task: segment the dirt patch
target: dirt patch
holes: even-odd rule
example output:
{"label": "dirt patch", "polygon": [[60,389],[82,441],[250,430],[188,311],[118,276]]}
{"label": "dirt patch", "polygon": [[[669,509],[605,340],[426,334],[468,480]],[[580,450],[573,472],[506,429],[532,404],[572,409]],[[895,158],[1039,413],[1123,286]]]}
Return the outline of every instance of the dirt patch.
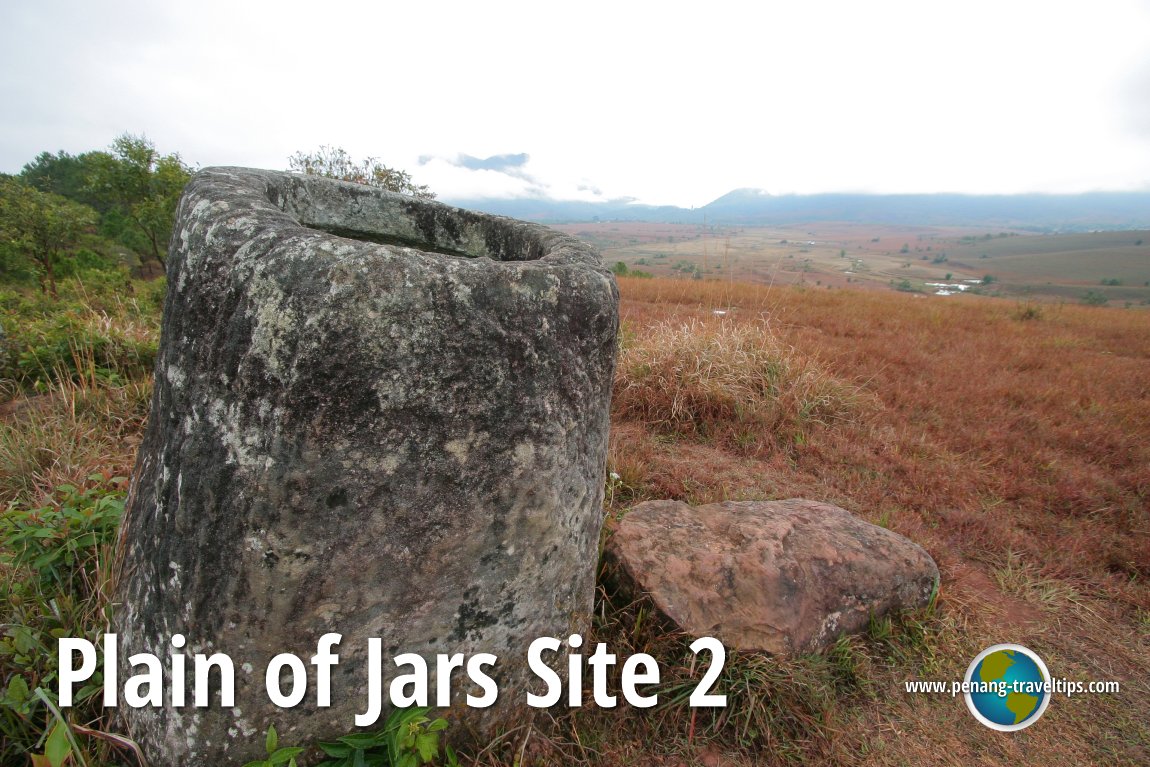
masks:
{"label": "dirt patch", "polygon": [[51,398],[44,395],[38,395],[30,397],[21,397],[4,402],[0,402],[0,418],[17,417],[28,412],[44,411],[51,403]]}
{"label": "dirt patch", "polygon": [[975,564],[967,562],[958,562],[951,565],[944,574],[942,588],[946,591],[950,602],[960,604],[980,613],[990,613],[997,621],[1001,620],[1014,627],[1021,625],[1041,625],[1045,619],[1040,609],[1008,594],[1004,594],[989,576]]}

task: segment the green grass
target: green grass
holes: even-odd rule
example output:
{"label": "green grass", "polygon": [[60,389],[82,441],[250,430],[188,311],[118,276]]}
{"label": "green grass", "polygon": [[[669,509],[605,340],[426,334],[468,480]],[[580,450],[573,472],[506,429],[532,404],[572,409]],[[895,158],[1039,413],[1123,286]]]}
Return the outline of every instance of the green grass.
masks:
{"label": "green grass", "polygon": [[72,279],[61,282],[59,299],[52,299],[37,292],[0,287],[0,322],[5,332],[0,338],[0,377],[11,395],[21,391],[45,391],[58,382],[97,378],[114,385],[149,376],[155,363],[159,325],[159,310],[164,290],[163,281],[148,283],[128,280],[123,272],[89,274],[85,280]]}
{"label": "green grass", "polygon": [[103,682],[98,672],[75,696],[74,705],[61,714],[56,697],[58,665],[56,647],[58,637],[86,638],[94,643],[110,619],[108,591],[114,559],[113,551],[128,480],[92,474],[81,486],[62,485],[42,507],[13,501],[0,517],[0,571],[5,575],[0,590],[0,602],[7,606],[0,644],[0,675],[6,682],[0,698],[0,763],[16,764],[43,747],[50,753],[71,753],[79,764],[107,757],[107,747],[98,739],[90,741],[78,735],[103,717],[96,696]]}

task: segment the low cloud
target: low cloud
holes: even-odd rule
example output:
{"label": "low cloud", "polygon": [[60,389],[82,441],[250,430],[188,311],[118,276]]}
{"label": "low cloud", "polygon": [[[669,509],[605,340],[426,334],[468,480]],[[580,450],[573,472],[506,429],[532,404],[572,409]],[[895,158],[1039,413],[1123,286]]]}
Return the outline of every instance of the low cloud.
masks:
{"label": "low cloud", "polygon": [[446,155],[424,155],[419,158],[419,164],[423,169],[421,177],[430,176],[428,183],[446,198],[489,197],[501,198],[512,197],[549,197],[552,192],[549,185],[528,172],[527,166],[531,157],[526,153],[507,153],[481,158],[466,154]]}
{"label": "low cloud", "polygon": [[443,156],[424,155],[419,158],[419,164],[432,170],[437,168],[450,179],[448,187],[469,190],[463,194],[475,194],[478,190],[479,196],[510,197],[533,197],[546,198],[552,196],[553,191],[550,185],[526,170],[531,156],[527,153],[507,153],[481,158],[462,153],[457,155]]}
{"label": "low cloud", "polygon": [[531,157],[526,153],[518,153],[516,154],[503,154],[495,155],[482,159],[465,154],[459,155],[456,161],[456,165],[473,170],[492,170],[507,173],[511,175],[518,175]]}
{"label": "low cloud", "polygon": [[534,198],[566,200],[600,201],[604,199],[603,190],[585,180],[542,179],[530,166],[531,156],[527,153],[504,153],[481,158],[462,153],[453,155],[424,155],[419,158],[421,183],[427,183],[445,199],[492,198]]}
{"label": "low cloud", "polygon": [[518,178],[531,178],[524,169],[530,159],[530,155],[526,153],[507,153],[480,158],[465,154],[460,154],[452,156],[442,156],[424,155],[419,158],[419,164],[424,165],[439,160],[456,167],[476,171],[494,171]]}

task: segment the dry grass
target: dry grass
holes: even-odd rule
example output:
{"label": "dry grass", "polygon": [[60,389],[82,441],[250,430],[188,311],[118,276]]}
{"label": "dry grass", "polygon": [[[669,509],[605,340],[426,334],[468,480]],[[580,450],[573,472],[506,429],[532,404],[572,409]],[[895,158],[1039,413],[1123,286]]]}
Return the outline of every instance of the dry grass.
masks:
{"label": "dry grass", "polygon": [[[1012,302],[970,296],[944,301],[883,293],[813,290],[720,282],[621,278],[626,350],[668,342],[668,329],[732,327],[740,337],[771,328],[773,347],[816,365],[828,380],[853,382],[880,405],[812,429],[786,451],[734,451],[726,440],[698,439],[698,430],[663,428],[667,416],[653,417],[621,396],[615,401],[610,464],[620,476],[611,511],[621,514],[632,501],[660,496],[700,503],[729,498],[813,497],[835,503],[924,544],[941,566],[944,581],[935,614],[914,630],[895,623],[892,640],[879,629],[848,644],[868,694],[840,692],[819,711],[824,722],[780,751],[740,748],[737,740],[720,738],[723,764],[968,764],[1018,760],[1031,763],[1125,765],[1150,764],[1150,724],[1136,716],[1150,687],[1150,338],[1144,312],[1052,305],[1022,318]],[[1008,738],[977,725],[958,699],[905,695],[901,684],[908,679],[960,679],[970,659],[982,648],[1004,641],[1021,642],[1044,657],[1054,676],[1085,680],[1119,679],[1123,692],[1055,700],[1042,723]],[[776,681],[773,694],[804,699],[838,679],[811,659]],[[650,764],[699,764],[711,754],[685,721],[651,736],[681,756]],[[614,728],[649,733],[649,722],[631,713],[613,718]],[[727,312],[722,323],[713,320],[715,309]],[[715,410],[715,421],[735,411]],[[606,756],[600,764],[626,763]]]}
{"label": "dry grass", "polygon": [[[631,708],[558,712],[548,726],[512,733],[474,757],[475,765],[523,765],[947,765],[1007,762],[1130,766],[1150,763],[1150,725],[1144,715],[1150,680],[1150,336],[1143,312],[1047,305],[1023,318],[1014,303],[968,296],[946,302],[887,293],[811,290],[688,280],[620,279],[625,335],[616,386],[609,463],[619,477],[609,489],[610,511],[620,514],[637,499],[678,498],[689,502],[803,496],[826,500],[908,536],[931,551],[944,577],[935,610],[898,621],[877,621],[868,636],[845,639],[827,655],[782,662],[758,656],[733,656],[725,679],[739,703],[718,716],[671,704],[649,713]],[[0,416],[0,498],[45,498],[55,486],[95,472],[127,473],[147,410],[148,386],[65,384]],[[975,723],[959,699],[904,694],[907,679],[958,680],[977,651],[1003,641],[1021,642],[1042,655],[1055,677],[1121,681],[1122,693],[1054,700],[1042,722],[1019,734],[997,734]],[[675,685],[693,678],[679,638],[640,604],[618,604],[604,593],[591,642],[603,641],[618,655],[648,651],[660,659],[669,701]]]}
{"label": "dry grass", "polygon": [[82,486],[89,475],[106,473],[110,476],[126,476],[130,473],[147,414],[152,387],[150,381],[135,381],[117,386],[94,380],[64,381],[55,383],[47,393],[31,398],[4,403],[0,423],[0,505],[18,499],[31,504],[47,503],[57,487],[68,484]]}
{"label": "dry grass", "polygon": [[647,328],[633,338],[624,337],[615,378],[613,411],[618,418],[641,422],[650,429],[705,439],[714,443],[749,450],[801,442],[811,427],[826,426],[853,419],[867,399],[858,388],[831,377],[816,364],[780,342],[767,323],[742,324],[724,319],[705,321],[692,318],[686,323],[666,322]]}
{"label": "dry grass", "polygon": [[[691,472],[692,500],[716,492],[711,477],[730,479],[733,465],[748,482],[726,487],[728,495],[808,492],[874,517],[885,515],[896,530],[936,538],[946,552],[956,540],[964,556],[1000,559],[1009,551],[1025,557],[1048,576],[1083,579],[1136,608],[1150,609],[1150,594],[1141,581],[1150,573],[1150,516],[1150,338],[1143,313],[1074,307],[1054,308],[1037,320],[1017,321],[1012,303],[973,297],[946,303],[903,296],[670,280],[621,280],[624,319],[636,346],[669,325],[709,317],[714,308],[727,309],[729,321],[757,327],[767,318],[778,342],[806,357],[820,360],[820,370],[831,379],[862,382],[862,389],[882,404],[867,415],[813,431],[788,460],[766,455],[757,464],[718,450]],[[647,476],[657,483],[662,467],[674,464],[683,446],[664,442],[640,419],[630,418],[624,400],[615,409],[617,431],[628,447],[615,450],[645,461],[630,470],[631,484],[640,495]],[[752,481],[755,466],[771,476]]]}

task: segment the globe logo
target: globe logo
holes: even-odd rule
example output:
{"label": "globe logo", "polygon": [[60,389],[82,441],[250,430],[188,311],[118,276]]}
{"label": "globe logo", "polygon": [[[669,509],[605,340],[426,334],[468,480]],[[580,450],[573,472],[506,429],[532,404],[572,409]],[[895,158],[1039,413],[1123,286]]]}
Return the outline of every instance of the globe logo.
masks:
{"label": "globe logo", "polygon": [[964,695],[967,706],[973,716],[986,726],[999,731],[1017,731],[1032,725],[1042,716],[1050,702],[1051,693],[1049,672],[1043,661],[1028,648],[1016,644],[999,644],[988,648],[978,655],[969,666],[964,681]]}

